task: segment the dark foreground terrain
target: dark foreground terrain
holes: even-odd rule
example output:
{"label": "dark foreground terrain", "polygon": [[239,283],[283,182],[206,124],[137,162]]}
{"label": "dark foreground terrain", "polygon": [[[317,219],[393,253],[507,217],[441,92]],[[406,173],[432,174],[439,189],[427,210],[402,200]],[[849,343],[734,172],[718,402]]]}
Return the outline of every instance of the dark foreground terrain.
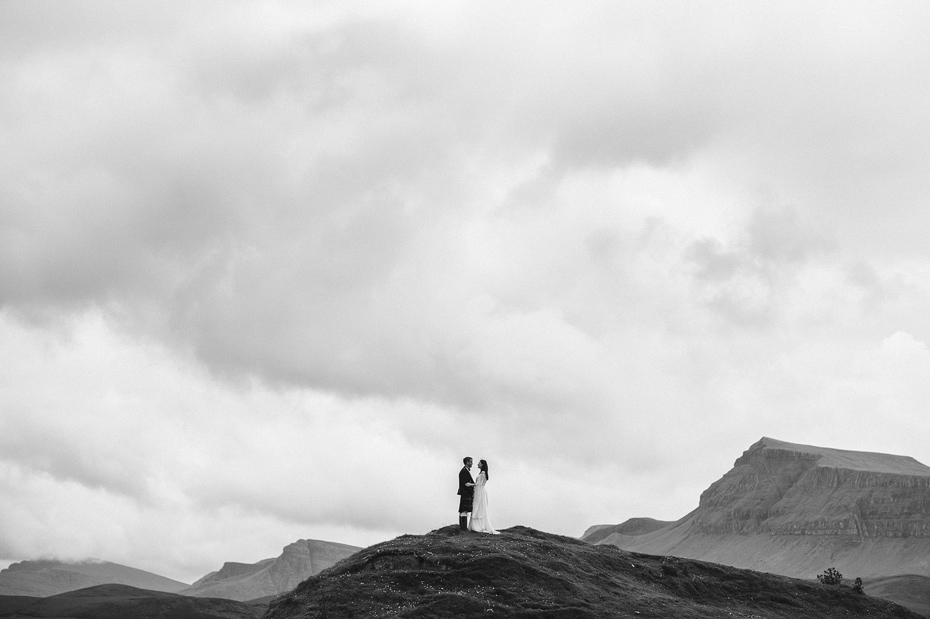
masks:
{"label": "dark foreground terrain", "polygon": [[197,598],[169,593],[144,590],[124,585],[113,584],[96,586],[43,598],[23,596],[0,596],[0,617],[21,618],[31,617],[65,619],[258,619],[266,608],[266,604],[252,604],[218,598]]}
{"label": "dark foreground terrain", "polygon": [[920,619],[920,615],[883,599],[857,594],[847,587],[832,586],[694,560],[631,553],[608,545],[600,546],[523,527],[512,527],[495,536],[464,532],[452,525],[421,536],[404,536],[366,549],[309,579],[270,604],[265,619],[398,617],[403,618],[531,617],[572,619],[600,617],[697,619],[731,617],[758,619],[840,618],[859,617]]}

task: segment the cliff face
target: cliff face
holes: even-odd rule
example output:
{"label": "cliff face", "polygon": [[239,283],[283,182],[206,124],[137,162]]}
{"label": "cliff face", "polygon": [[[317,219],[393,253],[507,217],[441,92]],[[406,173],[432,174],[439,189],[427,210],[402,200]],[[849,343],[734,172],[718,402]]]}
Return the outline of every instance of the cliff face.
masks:
{"label": "cliff face", "polygon": [[358,547],[312,540],[301,540],[285,547],[282,555],[268,567],[268,580],[275,588],[277,593],[291,590],[310,575],[314,575],[360,550]]}
{"label": "cliff face", "polygon": [[718,534],[841,535],[859,539],[881,537],[930,537],[930,468],[909,457],[861,453],[804,446],[763,438],[737,459],[732,470],[702,493],[699,506],[694,515],[694,524],[701,532]]}
{"label": "cliff face", "polygon": [[283,548],[282,554],[278,558],[264,560],[254,564],[226,563],[222,569],[206,576],[181,593],[199,597],[216,597],[244,601],[278,594],[291,590],[300,582],[358,551],[358,547],[316,540],[299,540]]}
{"label": "cliff face", "polygon": [[205,587],[215,583],[256,573],[275,561],[273,558],[263,560],[253,564],[249,564],[236,562],[226,562],[220,570],[215,572],[210,573],[198,580],[191,585],[190,589],[196,589]]}
{"label": "cliff face", "polygon": [[847,451],[792,444],[764,437],[736,460],[733,468],[701,494],[699,507],[676,522],[649,533],[634,535],[611,532],[597,543],[645,553],[693,558],[790,576],[812,578],[832,565],[848,576],[879,577],[903,574],[930,575],[930,468],[909,457]]}

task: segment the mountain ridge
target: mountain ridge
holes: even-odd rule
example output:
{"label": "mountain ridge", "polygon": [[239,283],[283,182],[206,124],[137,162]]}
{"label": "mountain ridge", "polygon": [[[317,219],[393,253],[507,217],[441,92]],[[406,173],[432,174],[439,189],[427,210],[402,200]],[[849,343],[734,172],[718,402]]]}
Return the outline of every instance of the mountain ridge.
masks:
{"label": "mountain ridge", "polygon": [[145,590],[122,584],[104,584],[44,597],[12,596],[0,596],[0,617],[44,617],[50,619],[151,619],[155,617],[170,617],[180,619],[258,619],[265,610],[264,605],[254,605],[226,599],[210,598],[196,598],[168,592]]}
{"label": "mountain ridge", "polygon": [[48,559],[17,562],[0,571],[0,595],[17,596],[46,597],[97,585],[116,584],[131,586],[146,590],[176,593],[189,586],[185,583],[139,569],[107,561],[97,560],[89,560],[70,562]]}
{"label": "mountain ridge", "polygon": [[614,534],[630,536],[636,536],[650,533],[673,523],[673,521],[663,521],[650,518],[640,517],[642,518],[631,518],[617,525],[595,525],[588,528],[582,536],[581,539],[590,543],[594,543]]}
{"label": "mountain ridge", "polygon": [[830,448],[787,442],[763,436],[759,441],[749,448],[734,464],[739,464],[754,448],[763,449],[771,453],[780,452],[787,455],[796,454],[798,458],[807,455],[819,461],[819,466],[840,468],[892,474],[930,476],[930,468],[910,456],[896,455],[877,452],[868,452]]}
{"label": "mountain ridge", "polygon": [[241,601],[247,601],[276,595],[293,589],[297,584],[359,551],[359,547],[333,542],[309,539],[301,539],[284,547],[280,556],[251,564],[228,562],[219,570],[208,574],[180,592],[185,595],[200,597],[218,597]]}
{"label": "mountain ridge", "polygon": [[280,556],[261,560],[255,563],[225,562],[219,570],[210,572],[191,584],[185,583],[132,567],[95,559],[71,562],[49,559],[23,561],[14,563],[0,571],[0,596],[14,597],[19,596],[42,598],[103,585],[124,585],[148,591],[174,593],[195,597],[228,599],[244,602],[274,596],[291,589],[300,582],[358,551],[359,547],[341,543],[309,539],[301,539],[285,546]]}

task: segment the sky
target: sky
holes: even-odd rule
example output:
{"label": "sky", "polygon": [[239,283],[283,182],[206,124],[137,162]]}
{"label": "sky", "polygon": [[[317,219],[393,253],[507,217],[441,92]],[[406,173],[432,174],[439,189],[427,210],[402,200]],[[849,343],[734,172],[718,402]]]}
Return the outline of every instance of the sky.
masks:
{"label": "sky", "polygon": [[167,2],[9,0],[0,7],[0,567],[32,558],[101,558],[190,582],[230,561],[256,562],[300,538],[365,545],[457,522],[457,473],[464,455],[489,460],[490,519],[497,528],[520,525],[577,537],[589,526],[644,516],[674,521],[697,507],[701,493],[759,438],[908,456],[930,465],[930,242],[930,5],[920,2],[313,2]]}

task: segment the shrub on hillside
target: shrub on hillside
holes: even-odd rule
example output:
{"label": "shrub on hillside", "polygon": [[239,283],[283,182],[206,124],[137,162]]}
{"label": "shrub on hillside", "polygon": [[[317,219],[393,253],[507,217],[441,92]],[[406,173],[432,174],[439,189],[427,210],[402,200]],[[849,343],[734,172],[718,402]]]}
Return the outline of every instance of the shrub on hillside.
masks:
{"label": "shrub on hillside", "polygon": [[860,594],[864,594],[863,583],[861,577],[857,577],[854,582],[853,589],[856,593]]}
{"label": "shrub on hillside", "polygon": [[824,571],[824,573],[817,576],[818,581],[823,584],[832,585],[840,585],[843,580],[843,576],[834,566]]}

